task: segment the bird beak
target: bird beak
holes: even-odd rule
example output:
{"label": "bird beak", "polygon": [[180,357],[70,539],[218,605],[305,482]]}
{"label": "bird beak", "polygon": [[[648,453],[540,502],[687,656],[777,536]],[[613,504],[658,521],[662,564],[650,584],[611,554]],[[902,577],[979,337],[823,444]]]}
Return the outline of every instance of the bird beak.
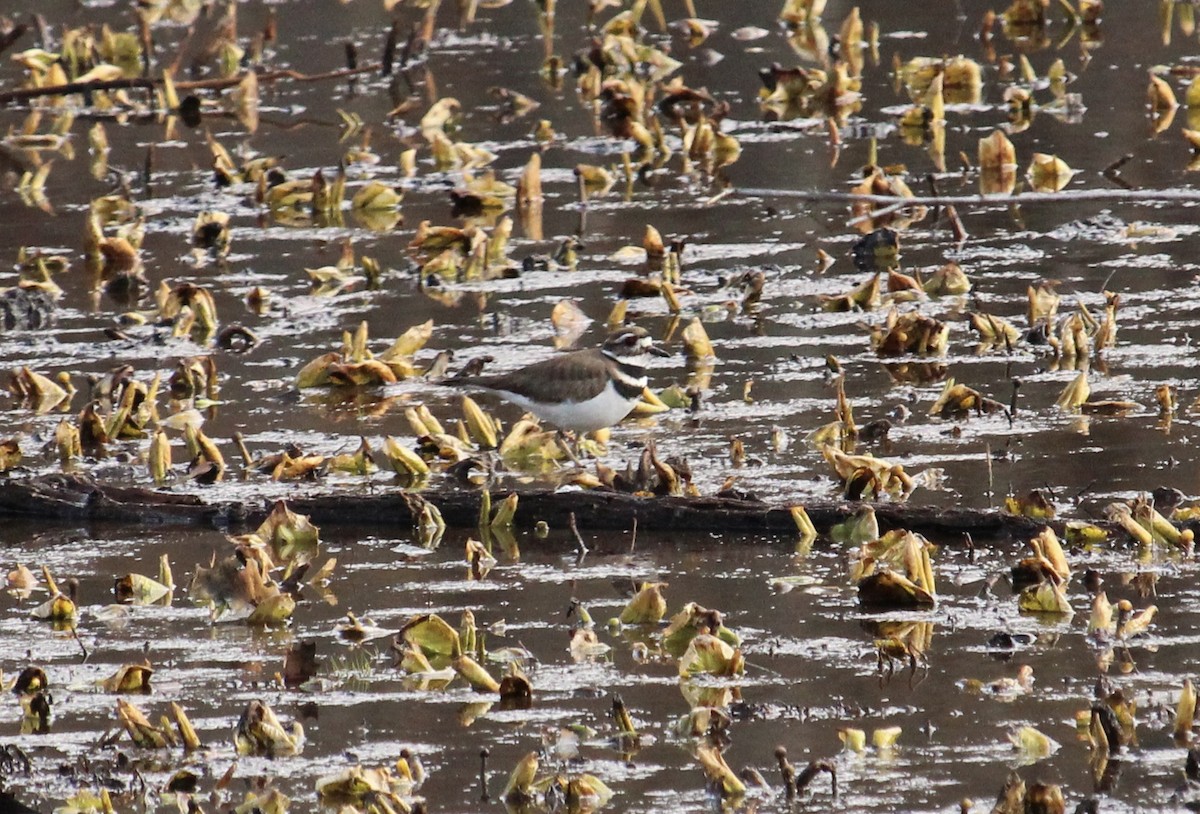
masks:
{"label": "bird beak", "polygon": [[648,352],[652,355],[660,357],[668,357],[672,355],[670,352],[655,345],[650,345],[648,348]]}

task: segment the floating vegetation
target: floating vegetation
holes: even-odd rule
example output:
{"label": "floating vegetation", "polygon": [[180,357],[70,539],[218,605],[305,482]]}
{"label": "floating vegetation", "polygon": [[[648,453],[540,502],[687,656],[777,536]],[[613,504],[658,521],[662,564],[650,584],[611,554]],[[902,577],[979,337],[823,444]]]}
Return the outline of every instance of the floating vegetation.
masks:
{"label": "floating vegetation", "polygon": [[[0,347],[6,384],[0,440],[0,513],[6,518],[10,715],[0,736],[1,808],[76,811],[526,811],[836,808],[863,811],[967,809],[996,794],[1000,812],[1196,807],[1200,768],[1188,637],[1194,628],[1196,415],[1193,212],[1200,126],[1193,3],[1103,4],[1095,0],[835,8],[821,0],[754,3],[349,0],[338,6],[151,0],[138,4],[53,4],[0,16],[0,169],[9,263],[0,282]],[[556,421],[451,385],[572,357],[600,365],[538,367],[535,404]],[[647,369],[596,354],[605,336],[631,324],[677,355]],[[594,430],[569,386],[602,367],[626,412]]]}

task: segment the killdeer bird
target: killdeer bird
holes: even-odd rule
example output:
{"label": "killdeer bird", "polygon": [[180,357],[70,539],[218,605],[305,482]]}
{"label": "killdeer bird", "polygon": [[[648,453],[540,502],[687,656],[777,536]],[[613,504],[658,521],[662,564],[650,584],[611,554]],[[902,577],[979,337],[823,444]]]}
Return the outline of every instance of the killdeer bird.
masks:
{"label": "killdeer bird", "polygon": [[509,401],[564,430],[585,433],[612,426],[624,418],[631,412],[647,383],[646,368],[650,355],[669,356],[667,352],[655,347],[649,334],[643,328],[628,326],[611,333],[599,348],[578,351],[548,359],[508,373],[490,376],[467,376],[448,380],[449,384],[480,387],[497,393]]}

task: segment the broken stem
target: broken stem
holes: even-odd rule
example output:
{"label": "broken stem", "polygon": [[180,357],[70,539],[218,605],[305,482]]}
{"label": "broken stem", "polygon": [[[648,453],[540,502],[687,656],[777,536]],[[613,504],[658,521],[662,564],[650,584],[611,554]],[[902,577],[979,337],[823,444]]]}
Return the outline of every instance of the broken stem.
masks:
{"label": "broken stem", "polygon": [[578,554],[580,561],[589,551],[578,529],[575,514],[574,512],[570,512],[568,522],[569,528],[573,535],[576,541]]}
{"label": "broken stem", "polygon": [[90,658],[90,654],[79,635],[76,626],[72,625],[70,629],[73,637],[80,647],[82,652],[83,660],[85,662]]}

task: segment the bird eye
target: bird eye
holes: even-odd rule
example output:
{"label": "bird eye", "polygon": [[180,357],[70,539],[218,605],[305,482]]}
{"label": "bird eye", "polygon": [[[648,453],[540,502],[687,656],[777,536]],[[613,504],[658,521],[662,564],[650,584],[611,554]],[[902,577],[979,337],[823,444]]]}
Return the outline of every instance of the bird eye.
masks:
{"label": "bird eye", "polygon": [[638,343],[638,337],[633,334],[628,334],[624,339],[624,344],[630,347],[635,347]]}

